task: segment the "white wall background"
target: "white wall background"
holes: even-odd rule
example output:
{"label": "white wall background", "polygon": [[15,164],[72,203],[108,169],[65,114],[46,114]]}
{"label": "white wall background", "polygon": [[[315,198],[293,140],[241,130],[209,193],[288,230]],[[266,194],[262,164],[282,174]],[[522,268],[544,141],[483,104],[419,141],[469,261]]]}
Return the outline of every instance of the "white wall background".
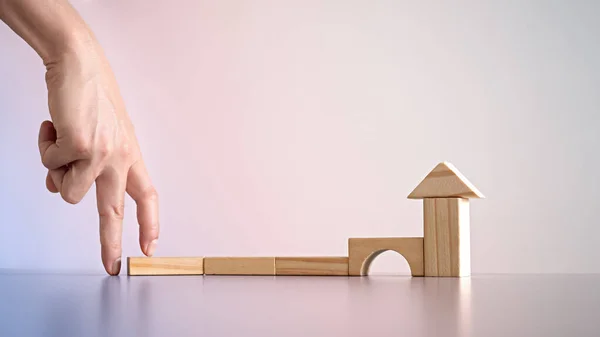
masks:
{"label": "white wall background", "polygon": [[[238,255],[345,254],[348,236],[422,236],[421,203],[405,197],[434,164],[445,159],[455,164],[488,198],[472,202],[472,268],[474,273],[569,273],[600,272],[598,236],[600,96],[600,3],[592,1],[423,1],[108,1],[73,1],[97,35],[112,63],[136,127],[149,169],[160,193],[162,229],[157,255]],[[40,122],[48,116],[42,64],[33,51],[8,28],[0,26],[0,268],[16,268],[102,272],[94,191],[79,205],[69,205],[44,189],[45,172],[39,161],[36,140]],[[124,237],[124,256],[139,255],[134,204],[128,200]],[[397,259],[377,263],[378,271],[394,270]]]}

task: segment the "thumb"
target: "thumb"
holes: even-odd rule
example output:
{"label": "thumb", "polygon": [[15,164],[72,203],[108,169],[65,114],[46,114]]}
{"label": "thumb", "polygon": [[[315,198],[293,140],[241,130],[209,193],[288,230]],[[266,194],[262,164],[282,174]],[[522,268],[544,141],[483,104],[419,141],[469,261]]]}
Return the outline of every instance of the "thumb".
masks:
{"label": "thumb", "polygon": [[54,124],[50,121],[46,120],[41,124],[38,136],[38,146],[40,154],[42,158],[47,149],[55,143],[57,139],[56,129],[54,128]]}
{"label": "thumb", "polygon": [[[57,139],[57,134],[54,125],[51,121],[46,120],[41,124],[38,137],[38,144],[40,155],[43,161],[43,156],[50,147],[54,145]],[[66,171],[66,168],[60,167],[56,169],[49,169],[46,179],[46,186],[49,191],[53,193],[58,193],[61,188],[63,177]]]}
{"label": "thumb", "polygon": [[51,121],[46,120],[41,124],[38,137],[38,145],[42,163],[45,167],[51,170],[60,168],[60,167],[65,166],[78,159],[77,156],[77,152],[69,148],[68,143],[66,147],[64,143],[60,148],[57,142],[58,138],[57,131],[54,125]]}

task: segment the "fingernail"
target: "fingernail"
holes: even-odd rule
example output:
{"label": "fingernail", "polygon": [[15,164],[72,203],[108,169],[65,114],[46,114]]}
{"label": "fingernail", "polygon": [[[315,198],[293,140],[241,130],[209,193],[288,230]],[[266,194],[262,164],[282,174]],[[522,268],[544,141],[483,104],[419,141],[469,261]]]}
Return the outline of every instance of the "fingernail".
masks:
{"label": "fingernail", "polygon": [[148,256],[152,256],[153,255],[156,248],[157,243],[157,239],[154,239],[147,245],[146,250]]}
{"label": "fingernail", "polygon": [[112,267],[112,271],[113,275],[118,275],[120,273],[121,267],[121,258],[117,258],[114,262]]}

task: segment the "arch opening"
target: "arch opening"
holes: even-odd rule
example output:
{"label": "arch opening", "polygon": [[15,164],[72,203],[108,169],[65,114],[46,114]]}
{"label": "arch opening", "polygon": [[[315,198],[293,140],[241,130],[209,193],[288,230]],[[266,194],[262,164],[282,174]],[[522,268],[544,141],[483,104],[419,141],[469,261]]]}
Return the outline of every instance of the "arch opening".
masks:
{"label": "arch opening", "polygon": [[383,249],[372,252],[365,260],[361,268],[361,274],[365,275],[380,276],[411,276],[412,274],[410,266],[406,258],[400,253],[392,249]]}

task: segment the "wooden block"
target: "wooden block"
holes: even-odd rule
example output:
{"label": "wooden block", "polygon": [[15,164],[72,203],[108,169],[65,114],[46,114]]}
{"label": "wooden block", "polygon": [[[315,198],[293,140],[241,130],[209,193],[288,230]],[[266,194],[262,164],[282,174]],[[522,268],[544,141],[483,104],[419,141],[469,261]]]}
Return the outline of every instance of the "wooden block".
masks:
{"label": "wooden block", "polygon": [[133,276],[138,275],[203,275],[203,257],[127,257],[127,264],[128,274]]}
{"label": "wooden block", "polygon": [[436,239],[435,216],[435,203],[427,201],[431,199],[425,199],[423,203],[424,221],[424,276],[438,276],[437,259]]}
{"label": "wooden block", "polygon": [[275,257],[204,257],[204,269],[205,275],[275,275]]}
{"label": "wooden block", "polygon": [[483,194],[470,182],[450,163],[446,162],[442,162],[437,165],[419,184],[408,196],[409,199],[440,198],[484,198]]}
{"label": "wooden block", "polygon": [[461,198],[435,198],[431,199],[424,199],[424,252],[425,276],[458,277],[470,275],[470,231],[469,208],[469,200]]}
{"label": "wooden block", "polygon": [[276,275],[292,275],[321,276],[348,276],[348,257],[276,257],[275,262]]}
{"label": "wooden block", "polygon": [[371,262],[380,254],[386,251],[391,250],[395,251],[402,255],[407,261],[410,267],[412,276],[423,276],[424,272],[423,237],[405,238],[393,238],[350,238],[348,242],[349,252],[349,275],[354,276],[367,275]]}

